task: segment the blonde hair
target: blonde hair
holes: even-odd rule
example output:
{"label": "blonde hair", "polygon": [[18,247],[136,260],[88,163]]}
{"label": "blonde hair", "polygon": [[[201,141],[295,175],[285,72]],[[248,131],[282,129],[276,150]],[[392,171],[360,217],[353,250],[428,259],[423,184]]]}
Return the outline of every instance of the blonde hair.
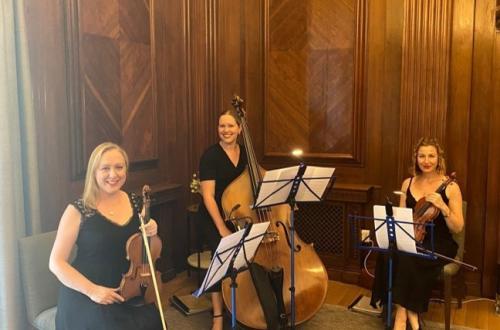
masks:
{"label": "blonde hair", "polygon": [[98,167],[104,154],[105,153],[112,150],[118,150],[122,155],[125,161],[125,170],[128,171],[129,162],[128,157],[126,153],[123,148],[116,144],[111,142],[104,142],[96,147],[93,151],[89,159],[85,180],[84,192],[82,197],[83,201],[85,207],[92,208],[96,209],[96,203],[98,195],[99,189],[95,174]]}
{"label": "blonde hair", "polygon": [[438,156],[438,162],[436,167],[436,171],[440,174],[446,174],[446,164],[444,156],[444,150],[435,138],[425,137],[421,137],[415,146],[413,156],[413,164],[410,169],[410,173],[415,176],[422,174],[422,170],[419,167],[417,158],[420,147],[428,146],[432,146],[436,148]]}

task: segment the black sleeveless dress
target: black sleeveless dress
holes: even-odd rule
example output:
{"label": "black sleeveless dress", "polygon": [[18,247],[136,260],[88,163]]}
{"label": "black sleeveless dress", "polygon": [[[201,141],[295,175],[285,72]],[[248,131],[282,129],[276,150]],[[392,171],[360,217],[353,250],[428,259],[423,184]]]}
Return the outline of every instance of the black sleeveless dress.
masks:
{"label": "black sleeveless dress", "polygon": [[[243,172],[247,165],[247,161],[246,152],[244,146],[240,145],[240,154],[237,166],[233,164],[218,142],[208,148],[201,157],[199,166],[200,178],[201,181],[208,180],[215,180],[215,200],[218,206],[221,215],[224,217],[224,213],[222,207],[222,196],[224,191],[231,183],[235,179]],[[203,234],[205,241],[209,246],[212,251],[215,251],[221,238],[217,229],[208,211],[202,202],[199,209],[200,222],[202,222]]]}
{"label": "black sleeveless dress", "polygon": [[[215,180],[215,200],[218,206],[220,214],[224,217],[222,205],[222,196],[224,191],[245,169],[248,163],[245,149],[243,145],[240,145],[240,154],[237,166],[233,164],[218,142],[205,150],[200,160],[199,169],[201,181],[208,180]],[[200,236],[210,249],[213,255],[221,239],[219,232],[203,202],[201,202],[197,216],[201,229]],[[207,292],[217,292],[221,291],[220,283],[210,288]]]}
{"label": "black sleeveless dress", "polygon": [[[402,306],[409,310],[419,313],[428,311],[428,305],[432,290],[446,261],[441,259],[431,260],[397,253],[393,259],[393,302]],[[434,221],[434,251],[451,258],[455,257],[457,252],[458,246],[454,240],[446,224],[443,214],[441,212]],[[373,284],[371,303],[374,305],[379,302],[384,305],[387,301],[387,256],[379,254],[376,265],[374,285]],[[412,177],[406,192],[406,203],[407,207],[414,209],[417,202],[411,192]],[[431,250],[431,235],[428,233],[422,243],[424,248]],[[444,190],[441,194],[444,202],[448,205],[449,201]]]}
{"label": "black sleeveless dress", "polygon": [[[122,276],[129,268],[129,262],[126,258],[125,244],[131,235],[137,232],[140,225],[140,221],[138,215],[142,207],[140,198],[134,194],[129,194],[129,199],[133,208],[133,215],[127,224],[121,226],[113,223],[95,209],[85,208],[81,199],[71,203],[82,214],[79,234],[76,243],[78,247],[77,255],[71,265],[95,284],[113,288],[119,287]],[[59,294],[56,319],[56,330],[73,329],[162,329],[161,320],[158,312],[154,304],[137,307],[124,303],[118,303],[107,305],[95,303],[88,296],[62,285]]]}

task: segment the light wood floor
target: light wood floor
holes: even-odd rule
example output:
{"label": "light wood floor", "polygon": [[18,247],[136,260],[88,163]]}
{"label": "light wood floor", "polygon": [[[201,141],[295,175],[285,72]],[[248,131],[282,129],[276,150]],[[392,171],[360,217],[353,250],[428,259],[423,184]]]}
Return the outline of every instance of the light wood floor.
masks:
{"label": "light wood floor", "polygon": [[[451,319],[453,324],[480,329],[500,329],[500,315],[495,314],[495,305],[493,301],[473,301],[463,304],[462,309],[457,309],[456,305],[452,305]],[[329,281],[326,303],[346,307],[352,303],[355,298],[362,294],[369,296],[369,291],[361,287],[334,281]],[[193,291],[196,286],[196,273],[192,273],[190,278],[185,272],[177,275],[173,280],[163,284],[162,289],[162,299],[165,305],[169,299],[173,294],[182,295],[187,294]],[[424,316],[425,320],[444,323],[444,305],[437,302],[431,302],[429,310]],[[465,301],[477,299],[477,297],[467,297]]]}

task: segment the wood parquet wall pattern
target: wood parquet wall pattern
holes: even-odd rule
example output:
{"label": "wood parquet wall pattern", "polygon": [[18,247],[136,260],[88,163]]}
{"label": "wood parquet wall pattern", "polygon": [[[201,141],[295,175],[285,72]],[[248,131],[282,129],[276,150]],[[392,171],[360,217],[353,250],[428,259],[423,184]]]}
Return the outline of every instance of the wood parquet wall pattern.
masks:
{"label": "wood parquet wall pattern", "polygon": [[[81,95],[81,102],[71,102],[78,106],[74,109],[80,118],[81,130],[74,130],[73,135],[81,132],[81,136],[74,136],[75,148],[83,153],[78,159],[87,159],[94,147],[103,141],[112,141],[120,144],[126,149],[132,163],[155,160],[158,156],[156,93],[155,47],[154,27],[150,0],[97,0],[87,1],[71,0],[67,6],[72,18],[67,26],[73,51],[74,71],[70,81],[74,90],[72,95]],[[80,171],[76,175],[81,175],[82,166],[76,166]]]}
{"label": "wood parquet wall pattern", "polygon": [[364,136],[362,128],[365,120],[360,93],[363,87],[363,73],[365,45],[365,1],[274,0],[269,2],[267,65],[267,97],[265,117],[265,155],[286,157],[292,149],[300,147],[308,157],[313,157],[357,164],[361,163],[361,142]]}

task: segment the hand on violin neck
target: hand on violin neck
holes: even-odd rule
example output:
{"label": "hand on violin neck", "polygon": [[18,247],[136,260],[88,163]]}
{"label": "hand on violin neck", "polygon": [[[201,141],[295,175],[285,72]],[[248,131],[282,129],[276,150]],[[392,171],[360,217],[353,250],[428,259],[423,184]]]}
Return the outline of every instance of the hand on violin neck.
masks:
{"label": "hand on violin neck", "polygon": [[157,234],[157,229],[158,227],[156,222],[154,219],[150,219],[150,221],[146,224],[144,226],[145,231],[147,236],[149,237],[153,236]]}
{"label": "hand on violin neck", "polygon": [[120,303],[126,300],[120,295],[117,292],[118,289],[110,288],[98,285],[94,285],[90,291],[88,295],[91,300],[97,303],[107,305],[115,303]]}

